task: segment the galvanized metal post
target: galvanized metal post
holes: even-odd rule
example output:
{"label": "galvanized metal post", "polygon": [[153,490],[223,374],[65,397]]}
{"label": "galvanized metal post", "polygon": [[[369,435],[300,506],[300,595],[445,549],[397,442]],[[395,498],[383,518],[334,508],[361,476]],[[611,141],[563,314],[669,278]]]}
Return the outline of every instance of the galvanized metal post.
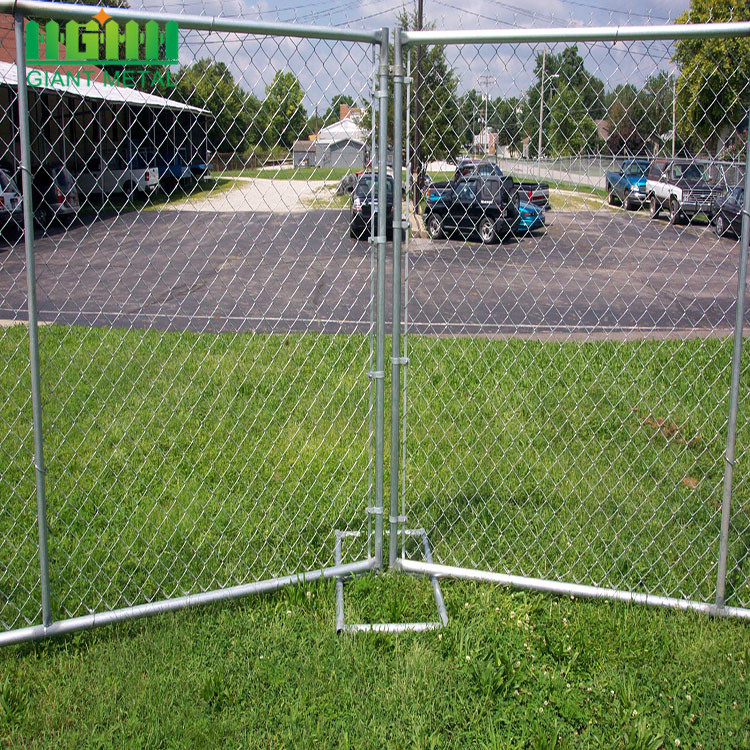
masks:
{"label": "galvanized metal post", "polygon": [[28,323],[30,350],[30,364],[34,442],[34,461],[36,485],[42,615],[43,625],[47,627],[52,624],[50,596],[44,461],[38,332],[38,320],[35,290],[34,235],[31,174],[31,157],[28,102],[25,56],[24,17],[20,12],[14,15],[15,29],[16,60],[18,84],[17,90],[18,104],[24,227],[28,296]]}
{"label": "galvanized metal post", "polygon": [[401,355],[400,331],[401,327],[401,264],[402,222],[402,145],[403,141],[402,102],[404,77],[401,41],[401,28],[396,28],[394,42],[394,122],[393,141],[394,161],[393,165],[394,181],[392,306],[392,331],[391,362],[392,368],[390,473],[389,552],[389,567],[395,566],[398,555],[399,495],[400,410],[401,385],[400,368],[407,363]]}
{"label": "galvanized metal post", "polygon": [[748,257],[748,248],[750,241],[750,129],[747,134],[745,175],[744,186],[744,202],[742,220],[735,328],[734,333],[734,346],[731,377],[728,428],[723,491],[719,557],[716,590],[716,609],[724,609],[726,599],[726,583],[733,474],[735,459],[735,449],[741,363],[744,311]]}
{"label": "galvanized metal post", "polygon": [[376,371],[370,374],[376,380],[376,430],[375,483],[375,541],[374,546],[377,568],[381,570],[383,563],[384,462],[384,392],[385,364],[385,263],[387,224],[387,213],[385,209],[387,202],[387,185],[385,177],[387,172],[388,68],[388,56],[389,28],[382,28],[381,35],[378,99],[379,105],[378,160],[377,170],[378,200],[378,233],[375,239],[377,246],[377,304],[376,327]]}
{"label": "galvanized metal post", "polygon": [[[405,86],[405,105],[403,115],[404,138],[403,143],[404,147],[405,185],[406,225],[410,227],[411,177],[410,137],[411,55],[407,55]],[[407,427],[408,385],[408,370],[405,368],[402,379],[402,394],[401,473],[402,477],[401,494],[401,502],[402,516],[406,514]],[[409,245],[411,232],[408,228],[406,235],[406,240],[402,250],[404,261],[402,310],[403,308],[403,355],[408,363],[408,316],[409,294]],[[401,556],[406,557],[406,535],[402,534]],[[399,30],[399,37],[400,42],[404,30]],[[402,67],[403,65],[403,44],[402,46]]]}
{"label": "galvanized metal post", "polygon": [[[374,442],[375,438],[374,421],[374,409],[375,399],[373,379],[369,379],[368,388],[368,425],[369,429],[368,442],[368,468],[369,474],[368,497],[368,507],[374,508]],[[375,314],[376,292],[375,253],[371,245],[369,249],[370,263],[370,287],[368,328],[369,350],[368,366],[370,371],[374,370],[375,336]],[[378,78],[378,69],[379,63],[376,45],[372,45],[372,52],[371,93],[370,102],[372,114],[371,121],[370,164],[375,157],[376,149],[376,130],[374,116],[377,98]],[[372,557],[373,528],[372,515],[368,512],[367,525],[367,556]],[[370,224],[371,236],[375,236],[374,223],[374,214],[372,214]],[[364,169],[366,169],[367,159],[365,159]]]}

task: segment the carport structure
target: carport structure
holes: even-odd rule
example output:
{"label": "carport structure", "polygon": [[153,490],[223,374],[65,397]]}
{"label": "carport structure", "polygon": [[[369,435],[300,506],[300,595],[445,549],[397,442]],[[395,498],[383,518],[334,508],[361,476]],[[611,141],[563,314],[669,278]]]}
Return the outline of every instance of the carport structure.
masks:
{"label": "carport structure", "polygon": [[[207,123],[208,111],[136,89],[107,83],[103,70],[91,65],[65,65],[47,69],[27,68],[32,156],[40,162],[51,157],[65,164],[75,173],[94,162],[122,169],[118,162],[136,157],[134,167],[159,166],[162,177],[166,167],[180,162],[187,166],[207,163]],[[9,17],[2,16],[0,30],[0,142],[12,167],[20,163],[16,98],[18,81],[15,60],[16,49]],[[173,176],[181,176],[181,168]]]}

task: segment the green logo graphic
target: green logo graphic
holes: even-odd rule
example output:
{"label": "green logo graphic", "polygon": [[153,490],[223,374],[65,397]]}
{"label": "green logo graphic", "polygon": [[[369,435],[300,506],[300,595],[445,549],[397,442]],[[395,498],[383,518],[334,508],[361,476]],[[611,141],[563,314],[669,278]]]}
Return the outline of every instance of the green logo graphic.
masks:
{"label": "green logo graphic", "polygon": [[[178,24],[174,21],[167,21],[162,31],[154,20],[145,23],[143,30],[136,21],[126,21],[124,35],[120,31],[119,23],[101,9],[91,20],[84,24],[73,21],[66,22],[63,29],[58,22],[52,20],[45,23],[43,29],[37,21],[30,21],[26,27],[26,57],[29,64],[51,64],[92,62],[102,65],[162,65],[166,66],[179,64],[178,55]],[[60,60],[60,47],[64,44],[65,57]],[[39,55],[43,48],[45,57]],[[124,51],[124,60],[120,57]]]}

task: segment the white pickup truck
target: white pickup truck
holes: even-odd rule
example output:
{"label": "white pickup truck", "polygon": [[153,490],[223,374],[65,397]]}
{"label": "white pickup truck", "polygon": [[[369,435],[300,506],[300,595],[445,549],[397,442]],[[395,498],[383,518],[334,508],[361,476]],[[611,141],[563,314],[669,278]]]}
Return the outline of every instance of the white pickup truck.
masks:
{"label": "white pickup truck", "polygon": [[76,176],[76,186],[83,195],[99,194],[105,196],[116,193],[124,193],[129,196],[136,194],[146,194],[153,191],[157,187],[159,180],[159,172],[157,167],[146,167],[137,157],[127,161],[120,154],[112,154],[101,158],[94,156],[90,158]]}
{"label": "white pickup truck", "polygon": [[690,219],[700,213],[711,219],[715,210],[716,200],[721,193],[719,189],[713,188],[706,180],[702,165],[690,160],[655,159],[648,173],[646,183],[646,194],[650,209],[651,218],[656,218],[663,209],[669,210],[669,222],[676,225],[684,219]]}

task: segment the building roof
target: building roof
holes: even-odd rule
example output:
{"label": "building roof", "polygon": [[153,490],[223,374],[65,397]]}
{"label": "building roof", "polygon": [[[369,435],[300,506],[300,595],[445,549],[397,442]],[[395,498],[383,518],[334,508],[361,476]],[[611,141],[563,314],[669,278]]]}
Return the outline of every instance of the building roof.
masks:
{"label": "building roof", "polygon": [[[59,91],[84,98],[91,98],[114,103],[130,104],[136,106],[148,106],[200,113],[207,113],[207,110],[199,108],[132,88],[114,85],[105,85],[104,83],[92,80],[90,84],[85,82],[85,76],[81,75],[79,86],[71,78],[76,72],[70,71],[59,76],[65,83],[53,82],[52,77],[57,71],[43,70],[39,68],[27,68],[27,81],[30,74],[35,71],[41,75],[42,85],[32,87],[38,89]],[[16,64],[0,62],[0,85],[5,85],[16,88],[18,83]]]}
{"label": "building roof", "polygon": [[343,137],[332,140],[318,141],[319,145],[326,148],[329,148],[338,144],[343,143],[351,143],[355,144],[359,146],[364,146],[365,142],[347,136]]}
{"label": "building roof", "polygon": [[323,143],[327,143],[339,142],[343,140],[352,140],[362,144],[367,143],[367,135],[360,125],[350,118],[346,118],[333,124],[320,129],[317,135],[317,141]]}

